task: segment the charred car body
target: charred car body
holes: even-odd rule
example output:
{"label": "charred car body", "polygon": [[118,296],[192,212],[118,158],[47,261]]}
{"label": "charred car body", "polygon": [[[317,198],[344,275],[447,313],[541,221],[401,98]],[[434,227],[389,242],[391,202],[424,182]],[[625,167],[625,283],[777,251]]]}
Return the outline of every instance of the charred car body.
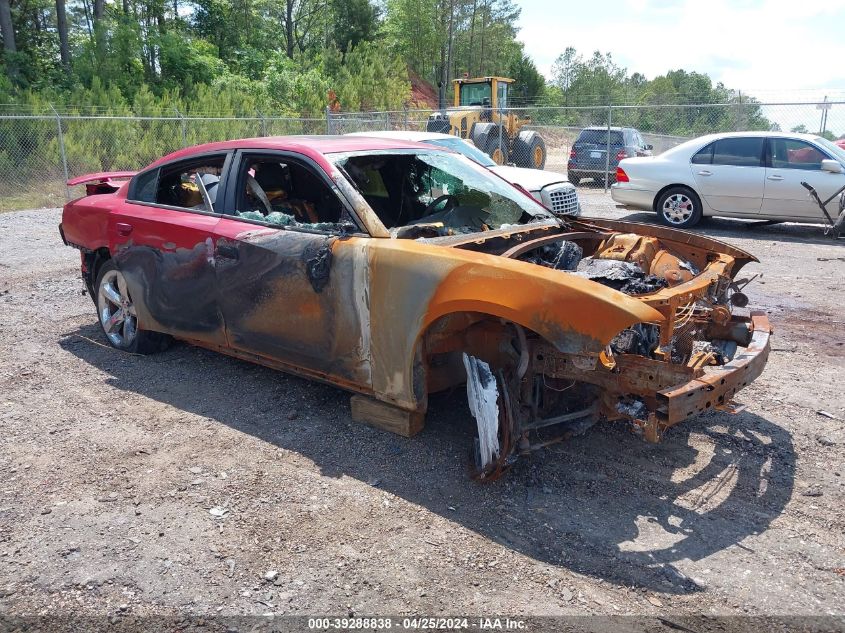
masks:
{"label": "charred car body", "polygon": [[734,394],[761,373],[769,352],[770,328],[765,316],[748,311],[737,272],[754,258],[741,250],[701,236],[663,227],[596,219],[554,217],[527,195],[462,156],[414,143],[358,137],[278,137],[215,143],[176,152],[120,183],[129,174],[97,174],[70,182],[87,185],[89,195],[66,204],[60,228],[64,242],[81,250],[82,273],[110,343],[119,348],[143,353],[160,349],[172,337],[354,391],[353,416],[410,436],[422,427],[429,394],[466,383],[470,407],[477,421],[476,468],[480,477],[496,476],[519,454],[579,432],[600,419],[629,421],[646,439],[656,442],[667,428],[709,408],[729,406]]}

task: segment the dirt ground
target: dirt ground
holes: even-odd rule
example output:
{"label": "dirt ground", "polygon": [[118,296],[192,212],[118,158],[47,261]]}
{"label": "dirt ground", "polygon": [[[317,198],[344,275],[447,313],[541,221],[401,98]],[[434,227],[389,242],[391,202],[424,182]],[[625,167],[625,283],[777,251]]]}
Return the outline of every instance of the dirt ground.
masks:
{"label": "dirt ground", "polygon": [[[792,225],[751,228],[739,221],[709,220],[699,230],[757,254],[761,261],[742,272],[763,274],[747,288],[753,306],[767,310],[776,330],[774,350],[765,373],[737,399],[749,406],[736,416],[714,411],[673,429],[660,445],[648,445],[619,423],[594,426],[587,434],[524,458],[502,481],[482,485],[467,478],[467,463],[474,425],[461,392],[433,398],[424,432],[409,440],[352,422],[347,393],[181,344],[150,358],[119,353],[106,346],[90,298],[83,294],[77,252],[60,244],[59,209],[0,213],[0,616],[90,615],[116,625],[147,616],[185,617],[224,615],[628,615],[649,616],[650,630],[675,631],[674,619],[688,615],[845,615],[845,311],[845,248],[823,237],[819,227]],[[617,211],[601,191],[580,187],[586,214],[651,221],[654,217]]]}

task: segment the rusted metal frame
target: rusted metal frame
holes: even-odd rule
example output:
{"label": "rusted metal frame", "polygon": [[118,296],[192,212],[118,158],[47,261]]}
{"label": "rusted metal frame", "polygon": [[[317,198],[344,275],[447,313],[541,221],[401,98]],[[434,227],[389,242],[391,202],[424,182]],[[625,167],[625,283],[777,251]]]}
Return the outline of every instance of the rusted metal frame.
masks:
{"label": "rusted metal frame", "polygon": [[596,415],[598,411],[596,406],[592,406],[581,410],[552,417],[543,419],[537,418],[526,424],[522,425],[521,430],[524,432],[538,429],[580,419],[590,416]]}
{"label": "rusted metal frame", "polygon": [[752,342],[731,361],[722,366],[709,367],[694,379],[674,387],[661,390],[657,392],[658,407],[656,412],[659,422],[666,427],[671,426],[695,414],[717,406],[727,404],[735,393],[750,383],[762,373],[770,352],[770,341],[771,327],[765,315],[756,313],[752,315]]}
{"label": "rusted metal frame", "polygon": [[582,363],[577,360],[575,355],[558,352],[552,345],[542,342],[535,346],[532,355],[534,365],[532,369],[535,373],[555,378],[574,380],[593,384],[620,395],[634,394],[646,396],[654,394],[663,389],[686,383],[701,374],[685,365],[676,365],[635,355],[616,355],[616,368],[612,371],[604,369],[597,362],[594,370],[585,370]]}
{"label": "rusted metal frame", "polygon": [[600,241],[610,236],[610,233],[580,232],[570,232],[536,238],[519,244],[505,251],[501,256],[508,258],[515,258],[527,252],[555,242],[568,240],[589,239]]}
{"label": "rusted metal frame", "polygon": [[716,260],[710,262],[705,270],[688,282],[662,289],[654,293],[640,296],[641,300],[649,306],[659,309],[663,306],[667,306],[672,299],[676,299],[678,305],[685,303],[697,298],[701,298],[713,283],[717,283],[720,278],[726,275],[734,260],[720,255]]}
{"label": "rusted metal frame", "polygon": [[694,301],[705,298],[710,288],[726,276],[726,272],[733,263],[733,259],[719,255],[715,261],[710,262],[705,270],[692,280],[676,286],[662,289],[658,292],[640,297],[643,302],[658,310],[664,315],[665,319],[660,325],[659,348],[655,354],[667,361],[671,353],[669,349],[674,333],[677,312],[680,307]]}
{"label": "rusted metal frame", "polygon": [[576,218],[569,220],[574,229],[581,227],[605,231],[609,230],[624,233],[635,233],[642,236],[656,237],[669,243],[690,246],[711,254],[720,253],[738,261],[737,270],[749,262],[758,262],[759,260],[749,253],[724,242],[682,229],[663,227],[653,224],[597,218]]}

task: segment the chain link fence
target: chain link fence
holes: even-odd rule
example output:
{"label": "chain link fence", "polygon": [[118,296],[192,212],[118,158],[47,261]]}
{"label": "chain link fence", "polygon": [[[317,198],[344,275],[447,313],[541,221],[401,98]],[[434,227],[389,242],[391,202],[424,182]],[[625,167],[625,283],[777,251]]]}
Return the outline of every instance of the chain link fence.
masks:
{"label": "chain link fence", "polygon": [[151,117],[0,114],[0,212],[19,209],[60,206],[79,193],[66,186],[66,180],[89,173],[104,171],[138,170],[160,157],[181,148],[206,142],[262,136],[317,134],[326,134],[326,118],[237,117]]}
{"label": "chain link fence", "polygon": [[635,105],[509,108],[504,114],[516,117],[518,132],[510,136],[495,111],[478,107],[466,117],[467,109],[448,108],[438,125],[430,120],[431,110],[409,110],[389,112],[330,113],[328,127],[334,133],[363,132],[379,130],[410,131],[436,130],[463,136],[496,161],[532,168],[542,165],[544,169],[567,174],[571,181],[606,185],[614,180],[619,159],[640,155],[657,155],[690,139],[711,133],[741,131],[791,131],[821,134],[833,140],[845,135],[845,101],[760,103],[752,101],[723,104]]}
{"label": "chain link fence", "polygon": [[[255,115],[246,117],[164,117],[22,114],[0,113],[0,211],[29,208],[59,206],[76,193],[64,185],[69,178],[97,171],[135,170],[172,151],[198,143],[261,136],[308,134],[338,134],[379,131],[428,131],[434,110],[404,110],[387,112],[326,112],[323,117],[291,118]],[[545,169],[567,174],[572,182],[607,186],[614,178],[618,161],[627,156],[661,153],[689,139],[709,133],[750,130],[808,131],[836,139],[845,133],[845,101],[817,103],[755,103],[513,108],[507,111],[519,120],[521,133],[509,138],[506,128],[496,124],[497,115],[480,107],[463,122],[464,113],[447,110],[437,129],[463,132],[477,147],[498,161],[532,168],[541,163]]]}

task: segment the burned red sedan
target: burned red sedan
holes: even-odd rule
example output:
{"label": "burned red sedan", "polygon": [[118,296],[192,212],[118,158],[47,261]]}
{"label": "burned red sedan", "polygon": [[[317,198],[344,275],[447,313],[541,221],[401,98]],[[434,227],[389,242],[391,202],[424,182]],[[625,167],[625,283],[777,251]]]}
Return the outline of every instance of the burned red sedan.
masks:
{"label": "burned red sedan", "polygon": [[498,475],[519,455],[538,447],[537,430],[547,439],[567,437],[601,420],[626,420],[647,439],[656,442],[667,428],[710,408],[727,407],[735,393],[761,374],[769,352],[770,325],[764,315],[748,311],[737,272],[754,258],[744,251],[702,236],[661,227],[598,219],[555,217],[526,194],[461,155],[414,143],[359,137],[282,137],[239,140],[198,146],[166,156],[137,173],[93,174],[70,182],[86,185],[88,195],[66,204],[60,229],[65,243],[81,250],[82,274],[108,341],[121,350],[144,353],[160,350],[172,337],[351,390],[353,417],[408,436],[422,429],[429,394],[466,383],[470,409],[476,420],[475,465],[478,476]]}

